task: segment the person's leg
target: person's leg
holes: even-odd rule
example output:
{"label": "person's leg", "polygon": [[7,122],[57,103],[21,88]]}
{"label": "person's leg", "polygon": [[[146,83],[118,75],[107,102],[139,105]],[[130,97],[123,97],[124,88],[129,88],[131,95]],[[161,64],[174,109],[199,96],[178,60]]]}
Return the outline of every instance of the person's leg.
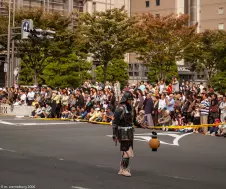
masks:
{"label": "person's leg", "polygon": [[124,175],[125,176],[130,177],[131,175],[129,168],[129,164],[131,156],[132,157],[134,157],[132,146],[132,141],[122,141],[121,144],[120,149],[122,152],[122,158],[120,164],[120,170],[118,174]]}

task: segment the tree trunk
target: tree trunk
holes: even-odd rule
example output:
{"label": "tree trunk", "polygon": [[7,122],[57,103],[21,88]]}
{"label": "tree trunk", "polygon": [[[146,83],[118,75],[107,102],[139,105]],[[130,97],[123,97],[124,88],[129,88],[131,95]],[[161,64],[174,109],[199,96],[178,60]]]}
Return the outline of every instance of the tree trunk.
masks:
{"label": "tree trunk", "polygon": [[104,78],[104,83],[106,83],[107,79],[107,63],[105,62],[103,66]]}

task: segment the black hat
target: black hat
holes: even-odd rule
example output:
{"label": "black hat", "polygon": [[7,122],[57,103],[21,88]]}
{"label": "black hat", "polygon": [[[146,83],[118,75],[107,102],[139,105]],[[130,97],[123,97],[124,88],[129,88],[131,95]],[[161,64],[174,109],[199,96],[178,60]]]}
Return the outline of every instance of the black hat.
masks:
{"label": "black hat", "polygon": [[123,96],[120,102],[120,103],[124,103],[128,100],[133,100],[133,95],[130,91],[126,91]]}

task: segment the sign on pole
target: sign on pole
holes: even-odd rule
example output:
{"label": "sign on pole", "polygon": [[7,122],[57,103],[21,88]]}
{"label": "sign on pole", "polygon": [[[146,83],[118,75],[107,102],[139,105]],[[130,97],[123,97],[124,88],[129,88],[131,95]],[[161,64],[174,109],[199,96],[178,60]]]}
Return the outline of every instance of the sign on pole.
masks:
{"label": "sign on pole", "polygon": [[26,19],[22,21],[21,30],[21,39],[27,39],[30,37],[28,37],[30,33],[30,30],[33,30],[33,20],[31,19]]}

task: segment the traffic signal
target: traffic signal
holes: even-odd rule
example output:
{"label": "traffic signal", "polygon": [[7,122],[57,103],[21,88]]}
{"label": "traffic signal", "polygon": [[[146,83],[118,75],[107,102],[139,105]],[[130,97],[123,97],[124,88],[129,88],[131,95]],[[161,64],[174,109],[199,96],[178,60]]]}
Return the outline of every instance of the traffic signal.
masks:
{"label": "traffic signal", "polygon": [[21,39],[29,39],[29,35],[31,30],[33,30],[33,20],[31,19],[26,19],[22,21],[21,30]]}

